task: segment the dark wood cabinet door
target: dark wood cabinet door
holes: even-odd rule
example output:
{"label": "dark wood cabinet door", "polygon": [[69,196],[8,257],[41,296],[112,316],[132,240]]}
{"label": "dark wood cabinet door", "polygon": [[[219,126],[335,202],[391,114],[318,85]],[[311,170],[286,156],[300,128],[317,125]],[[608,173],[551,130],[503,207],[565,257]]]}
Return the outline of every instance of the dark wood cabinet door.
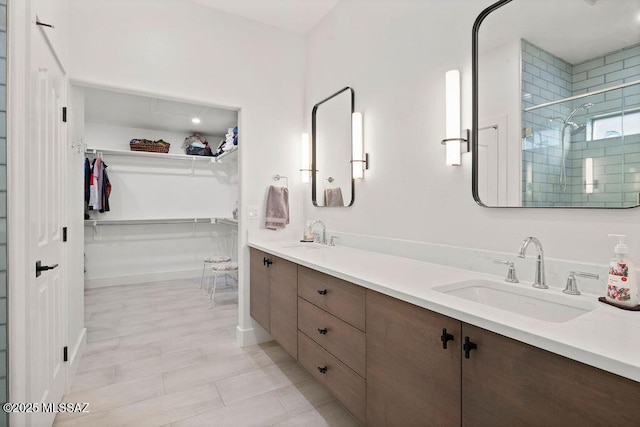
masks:
{"label": "dark wood cabinet door", "polygon": [[557,427],[580,426],[639,426],[638,409],[640,405],[640,383],[624,378],[497,334],[463,323],[463,337],[468,336],[471,342],[477,345],[477,349],[471,351],[468,359],[462,358],[462,426],[533,426]]}
{"label": "dark wood cabinet door", "polygon": [[[367,289],[366,298],[366,345],[367,425],[371,427],[380,426],[460,426],[460,401],[461,325],[458,321]],[[453,336],[453,341],[448,341],[446,350],[441,340],[444,328]]]}
{"label": "dark wood cabinet door", "polygon": [[258,250],[250,248],[250,315],[255,320],[264,328],[268,331],[270,330],[269,286],[269,270],[262,261],[266,258],[272,260],[273,256]]}
{"label": "dark wood cabinet door", "polygon": [[269,268],[270,272],[269,279],[270,332],[274,339],[293,357],[297,359],[297,268],[297,264],[288,261],[277,257],[272,257],[272,263]]}

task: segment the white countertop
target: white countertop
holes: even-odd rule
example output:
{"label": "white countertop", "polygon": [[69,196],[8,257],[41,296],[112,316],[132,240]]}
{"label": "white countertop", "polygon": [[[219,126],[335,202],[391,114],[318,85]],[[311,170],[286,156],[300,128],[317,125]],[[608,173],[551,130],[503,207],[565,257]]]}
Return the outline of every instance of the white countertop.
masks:
{"label": "white countertop", "polygon": [[[333,247],[323,246],[319,249],[307,249],[301,245],[319,245],[311,243],[304,244],[296,241],[257,241],[249,241],[249,246],[310,268],[453,318],[636,381],[640,381],[640,313],[621,310],[596,301],[597,295],[584,294],[572,297],[593,303],[595,309],[568,322],[560,323],[543,321],[488,306],[433,290],[435,287],[468,280],[483,279],[501,283],[504,278],[370,251],[338,246]],[[559,288],[551,288],[540,292],[564,296]],[[508,286],[521,286],[531,290],[531,283],[526,281],[518,284],[504,284]]]}

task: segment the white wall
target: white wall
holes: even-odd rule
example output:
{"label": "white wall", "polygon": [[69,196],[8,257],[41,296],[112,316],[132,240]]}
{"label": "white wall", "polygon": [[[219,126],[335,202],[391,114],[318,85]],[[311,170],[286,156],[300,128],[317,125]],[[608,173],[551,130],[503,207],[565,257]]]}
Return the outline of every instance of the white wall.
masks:
{"label": "white wall", "polygon": [[[192,102],[240,108],[240,197],[242,214],[239,235],[241,251],[239,256],[242,267],[240,274],[240,315],[239,330],[250,330],[252,326],[248,311],[248,261],[248,250],[245,246],[247,230],[263,228],[265,196],[274,174],[290,176],[291,226],[302,225],[302,204],[297,161],[302,124],[304,71],[304,41],[301,37],[183,0],[116,0],[110,1],[70,0],[71,37],[70,37],[71,78],[109,87],[118,87],[144,93],[162,95]],[[260,220],[247,220],[246,215],[248,207],[258,207]]]}
{"label": "white wall", "polygon": [[608,262],[614,244],[606,238],[607,233],[624,233],[630,235],[631,256],[640,260],[640,213],[639,209],[621,210],[516,209],[482,208],[474,203],[471,192],[471,156],[463,155],[463,166],[445,167],[444,148],[440,143],[445,133],[444,73],[449,69],[460,68],[463,76],[463,127],[471,127],[471,34],[473,22],[480,11],[491,4],[493,0],[445,0],[428,2],[420,0],[379,0],[374,2],[361,0],[343,0],[308,37],[305,107],[306,125],[309,129],[312,105],[347,84],[355,89],[356,109],[364,112],[366,150],[370,153],[371,165],[363,181],[356,184],[355,204],[352,208],[338,209],[313,208],[307,193],[304,206],[304,218],[324,220],[331,230],[359,233],[515,253],[525,235],[537,236],[544,245],[546,257],[598,263]]}

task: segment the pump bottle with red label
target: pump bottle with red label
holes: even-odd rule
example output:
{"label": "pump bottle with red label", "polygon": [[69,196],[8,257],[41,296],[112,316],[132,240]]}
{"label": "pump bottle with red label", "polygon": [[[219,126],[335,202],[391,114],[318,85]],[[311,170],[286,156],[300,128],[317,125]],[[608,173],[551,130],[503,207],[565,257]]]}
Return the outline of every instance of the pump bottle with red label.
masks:
{"label": "pump bottle with red label", "polygon": [[606,299],[613,303],[630,307],[634,307],[640,305],[640,294],[636,277],[635,267],[631,263],[628,258],[629,249],[624,242],[625,235],[610,234],[607,236],[619,238],[614,250],[615,256],[609,264],[609,270]]}

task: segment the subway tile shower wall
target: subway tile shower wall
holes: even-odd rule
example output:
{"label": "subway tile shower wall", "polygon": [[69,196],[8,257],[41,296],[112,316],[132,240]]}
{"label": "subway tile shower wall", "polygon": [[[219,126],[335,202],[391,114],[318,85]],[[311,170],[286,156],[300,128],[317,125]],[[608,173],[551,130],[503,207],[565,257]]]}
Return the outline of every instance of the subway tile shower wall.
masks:
{"label": "subway tile shower wall", "polygon": [[[593,123],[596,118],[631,113],[640,109],[640,84],[611,91],[523,113],[523,202],[525,206],[552,206],[625,207],[637,205],[640,191],[640,134],[609,135],[605,138],[597,137],[593,131]],[[522,103],[523,109],[548,102],[634,81],[640,80],[640,45],[631,46],[612,53],[577,64],[571,64],[522,39]],[[586,103],[592,103],[591,108],[578,110],[571,121],[577,125],[586,125],[576,130],[568,127],[565,133],[565,152],[566,188],[560,181],[562,158],[561,133],[563,122],[575,108]],[[593,175],[595,182],[591,194],[586,191],[586,180],[585,161],[588,157],[593,159]]]}

